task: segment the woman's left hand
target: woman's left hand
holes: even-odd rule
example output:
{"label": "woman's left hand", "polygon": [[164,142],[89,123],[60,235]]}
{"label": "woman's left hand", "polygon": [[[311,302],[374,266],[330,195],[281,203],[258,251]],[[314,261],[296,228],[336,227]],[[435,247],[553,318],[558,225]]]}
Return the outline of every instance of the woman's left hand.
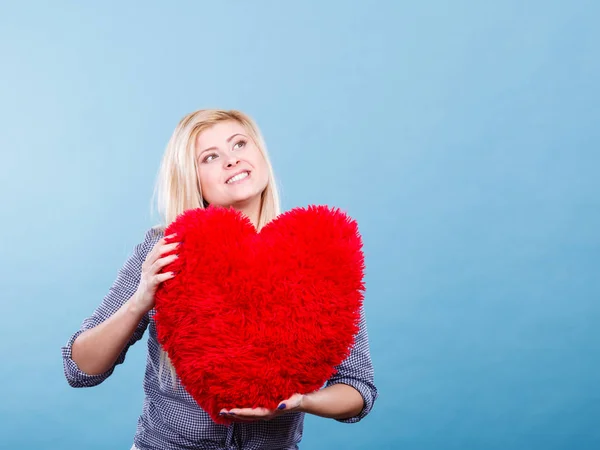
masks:
{"label": "woman's left hand", "polygon": [[278,408],[274,410],[270,410],[266,408],[241,408],[223,409],[219,412],[221,416],[227,416],[239,420],[246,421],[269,420],[292,411],[297,411],[301,409],[304,395],[300,394],[294,394],[288,399],[283,401],[279,404]]}

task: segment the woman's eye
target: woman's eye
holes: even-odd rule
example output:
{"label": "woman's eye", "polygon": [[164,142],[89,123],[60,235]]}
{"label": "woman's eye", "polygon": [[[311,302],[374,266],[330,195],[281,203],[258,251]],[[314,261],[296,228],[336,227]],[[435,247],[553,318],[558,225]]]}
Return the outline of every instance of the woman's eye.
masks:
{"label": "woman's eye", "polygon": [[244,140],[239,140],[234,146],[235,149],[243,148],[246,144],[246,141]]}
{"label": "woman's eye", "polygon": [[217,157],[217,155],[213,153],[206,156],[203,160],[203,162],[209,162],[213,160]]}

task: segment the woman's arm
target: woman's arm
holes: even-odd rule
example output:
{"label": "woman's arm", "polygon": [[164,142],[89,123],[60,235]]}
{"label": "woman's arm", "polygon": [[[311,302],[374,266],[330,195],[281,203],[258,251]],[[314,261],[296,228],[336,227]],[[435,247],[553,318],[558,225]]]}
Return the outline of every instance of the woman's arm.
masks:
{"label": "woman's arm", "polygon": [[136,306],[135,295],[124,303],[112,316],[93,328],[85,331],[77,337],[72,346],[71,357],[81,371],[89,375],[99,375],[104,373],[114,366],[118,358],[140,324],[146,313]]}
{"label": "woman's arm", "polygon": [[134,306],[138,304],[136,293],[140,284],[142,266],[148,253],[160,239],[160,233],[150,229],[146,234],[144,241],[135,247],[133,253],[119,270],[118,275],[102,302],[92,315],[84,320],[79,330],[73,334],[62,350],[64,372],[69,385],[73,387],[90,387],[100,384],[111,375],[116,365],[123,363],[129,347],[141,339],[149,323],[149,315]]}
{"label": "woman's arm", "polygon": [[327,387],[318,391],[303,396],[297,411],[303,412],[327,418],[342,420],[358,416],[364,408],[364,401],[360,392],[351,386],[339,383]]}
{"label": "woman's arm", "polygon": [[[371,358],[366,319],[364,308],[361,307],[359,328],[354,345],[348,357],[337,367],[337,371],[328,381],[325,388],[320,391],[326,392],[339,385],[343,386],[344,392],[352,392],[349,398],[355,398],[355,393],[359,393],[363,401],[361,403],[362,408],[356,413],[356,409],[347,408],[347,412],[356,414],[348,414],[345,418],[335,415],[334,419],[345,423],[353,423],[361,420],[370,413],[378,396],[378,391],[374,383],[374,371]],[[335,399],[343,404],[350,403],[355,406],[355,403],[338,395],[332,396],[326,395],[323,403],[327,404]],[[306,396],[318,395],[319,391]],[[353,387],[353,391],[348,390]]]}

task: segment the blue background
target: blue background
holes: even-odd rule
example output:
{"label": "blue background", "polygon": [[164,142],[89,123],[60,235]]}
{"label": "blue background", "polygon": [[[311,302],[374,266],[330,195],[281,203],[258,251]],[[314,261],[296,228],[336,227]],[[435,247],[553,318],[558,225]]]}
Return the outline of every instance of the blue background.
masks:
{"label": "blue background", "polygon": [[281,186],[284,208],[323,202],[344,208],[360,222],[368,265],[366,305],[379,399],[372,414],[359,424],[349,425],[309,416],[302,449],[600,449],[600,123],[600,5],[594,1],[460,1],[288,2],[267,1],[157,2],[13,2],[0,6],[0,129],[2,217],[1,300],[0,449],[129,449],[141,407],[145,341],[139,342],[109,380],[94,389],[70,389],[63,376],[60,348],[100,302],[127,256],[153,223],[149,204],[161,155],[174,126],[184,114],[203,107],[238,108],[254,116],[264,132]]}

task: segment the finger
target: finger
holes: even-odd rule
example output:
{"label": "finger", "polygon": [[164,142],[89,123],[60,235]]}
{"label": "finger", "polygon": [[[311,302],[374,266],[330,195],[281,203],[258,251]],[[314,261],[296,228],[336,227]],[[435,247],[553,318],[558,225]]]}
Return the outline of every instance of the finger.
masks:
{"label": "finger", "polygon": [[166,265],[172,262],[176,257],[167,260],[165,259],[177,254],[173,252],[179,247],[179,242],[171,244],[162,246],[162,249],[158,250],[156,254],[152,258],[152,262],[149,270],[153,273],[157,273]]}
{"label": "finger", "polygon": [[246,416],[230,415],[226,415],[229,419],[233,421],[246,422],[246,423],[251,422],[264,421],[271,420],[273,416],[256,417],[258,416]]}
{"label": "finger", "polygon": [[155,280],[156,284],[159,284],[165,281],[174,277],[175,277],[176,274],[173,272],[167,272],[165,273],[159,274],[155,276]]}
{"label": "finger", "polygon": [[151,274],[156,274],[160,273],[161,269],[168,265],[174,261],[178,258],[178,254],[174,254],[159,259],[152,265],[151,270]]}
{"label": "finger", "polygon": [[177,233],[173,233],[168,235],[163,238],[163,241],[165,241],[165,243],[170,243],[173,239],[177,237]]}
{"label": "finger", "polygon": [[273,412],[265,408],[233,408],[228,412],[234,414],[235,416],[240,417],[259,418],[263,418],[271,415]]}
{"label": "finger", "polygon": [[177,235],[175,233],[170,235],[166,236],[159,240],[153,247],[147,256],[146,260],[151,266],[160,256],[160,254],[164,252],[163,248],[168,245],[171,245],[170,240]]}
{"label": "finger", "polygon": [[288,399],[283,401],[278,405],[277,410],[282,411],[288,411],[296,409],[300,407],[302,403],[303,395],[301,394],[294,394]]}
{"label": "finger", "polygon": [[245,421],[245,422],[249,421],[253,421],[257,420],[256,418],[252,417],[247,417],[243,415],[238,415],[233,412],[228,411],[224,409],[220,411],[219,416],[229,418],[233,420]]}
{"label": "finger", "polygon": [[159,256],[163,256],[172,251],[177,249],[179,247],[180,243],[181,242],[174,242],[172,243],[163,245],[159,250]]}

